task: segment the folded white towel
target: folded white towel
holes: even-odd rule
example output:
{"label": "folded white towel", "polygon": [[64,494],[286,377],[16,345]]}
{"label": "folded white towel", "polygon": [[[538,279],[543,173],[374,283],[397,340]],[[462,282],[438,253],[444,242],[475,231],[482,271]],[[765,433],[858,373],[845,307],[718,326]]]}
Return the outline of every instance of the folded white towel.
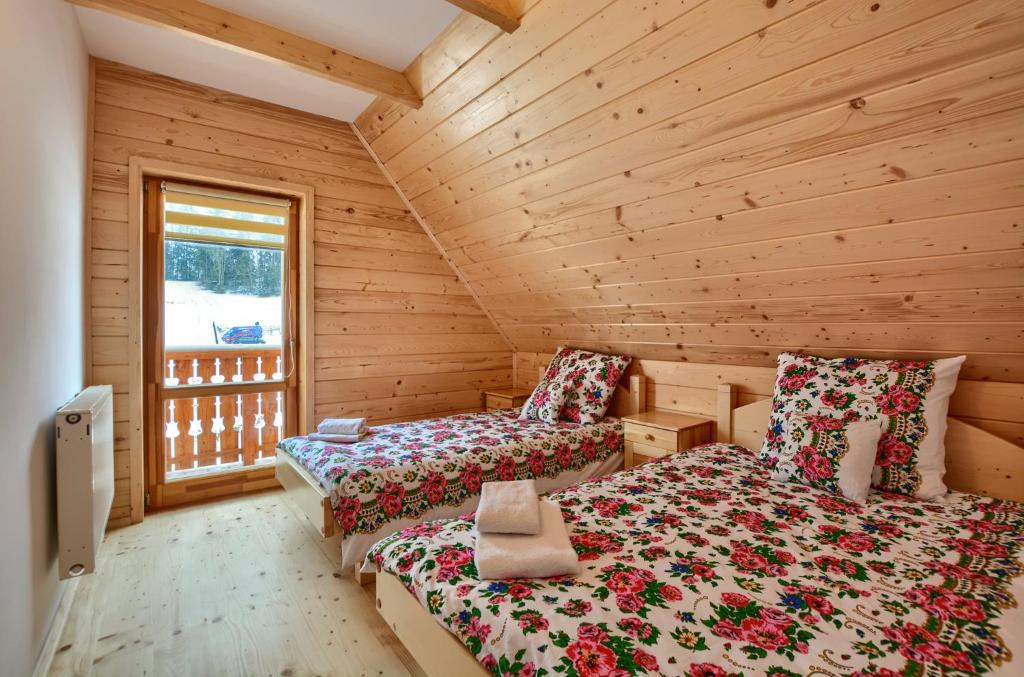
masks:
{"label": "folded white towel", "polygon": [[322,420],[317,428],[317,432],[321,434],[342,435],[358,435],[364,433],[366,429],[366,418],[336,418]]}
{"label": "folded white towel", "polygon": [[310,441],[315,441],[331,443],[351,444],[359,441],[365,438],[365,434],[352,435],[330,434],[312,433],[307,436]]}
{"label": "folded white towel", "polygon": [[538,496],[533,479],[527,480],[486,482],[481,486],[481,495],[476,514],[476,526],[479,533],[503,533],[536,534],[540,532],[540,521]]}
{"label": "folded white towel", "polygon": [[535,535],[511,534],[478,534],[475,560],[479,579],[534,578],[579,574],[580,568],[576,553],[571,544],[559,505],[547,500],[540,502],[541,532]]}

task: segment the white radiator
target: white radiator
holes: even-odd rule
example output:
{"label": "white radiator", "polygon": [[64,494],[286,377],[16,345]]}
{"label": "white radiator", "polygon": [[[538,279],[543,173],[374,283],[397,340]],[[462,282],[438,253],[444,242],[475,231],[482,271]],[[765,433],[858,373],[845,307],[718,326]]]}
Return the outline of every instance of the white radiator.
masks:
{"label": "white radiator", "polygon": [[56,474],[59,558],[59,572],[62,580],[94,572],[96,553],[103,538],[113,498],[114,484],[113,455],[113,393],[110,385],[88,387],[58,411],[56,419],[57,437]]}

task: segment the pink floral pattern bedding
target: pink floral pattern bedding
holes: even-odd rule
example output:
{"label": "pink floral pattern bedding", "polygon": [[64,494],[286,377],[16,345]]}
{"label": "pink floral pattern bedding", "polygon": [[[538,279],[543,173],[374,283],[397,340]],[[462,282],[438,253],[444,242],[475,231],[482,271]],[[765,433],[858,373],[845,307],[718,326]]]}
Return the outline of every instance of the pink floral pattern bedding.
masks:
{"label": "pink floral pattern bedding", "polygon": [[781,352],[779,358],[769,426],[759,455],[763,461],[774,467],[785,443],[785,421],[793,414],[820,414],[854,420],[882,419],[886,427],[878,445],[874,486],[880,490],[932,498],[944,494],[944,442],[946,413],[963,357],[931,361],[867,360],[855,358],[829,359]]}
{"label": "pink floral pattern bedding", "polygon": [[731,445],[708,445],[556,493],[584,570],[580,576],[538,580],[479,581],[474,574],[472,516],[411,527],[376,544],[368,555],[382,570],[396,574],[426,608],[495,674],[580,676],[644,674],[708,676],[805,674],[877,676],[985,673],[1011,657],[1001,637],[1000,614],[1016,602],[1009,593],[1011,579],[1022,572],[1019,555],[1024,544],[1024,504],[953,493],[943,504],[900,495],[875,493],[863,505],[799,484],[776,484],[751,451]]}
{"label": "pink floral pattern bedding", "polygon": [[480,493],[480,486],[485,481],[553,477],[568,471],[577,471],[623,451],[621,422],[611,418],[596,424],[583,425],[561,422],[550,424],[535,420],[519,421],[517,410],[500,410],[373,427],[368,438],[353,444],[335,444],[311,441],[301,436],[282,440],[278,447],[296,458],[320,483],[328,493],[343,535],[377,532],[387,522],[403,518],[417,518],[438,506],[458,506]]}

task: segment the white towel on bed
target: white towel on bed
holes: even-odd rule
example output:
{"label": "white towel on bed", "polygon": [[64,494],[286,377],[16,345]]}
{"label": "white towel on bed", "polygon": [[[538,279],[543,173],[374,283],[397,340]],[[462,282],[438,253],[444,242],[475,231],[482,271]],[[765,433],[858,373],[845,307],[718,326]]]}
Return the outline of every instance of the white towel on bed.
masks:
{"label": "white towel on bed", "polygon": [[321,421],[317,428],[317,433],[329,435],[359,435],[365,433],[366,429],[366,418],[331,418]]}
{"label": "white towel on bed", "polygon": [[559,504],[546,500],[540,502],[541,532],[535,535],[511,534],[478,534],[475,560],[479,579],[534,578],[543,578],[562,575],[575,575],[581,571],[576,553],[571,545]]}
{"label": "white towel on bed", "polygon": [[334,443],[349,444],[357,442],[367,436],[364,434],[353,435],[335,434],[312,433],[307,436],[310,441],[316,441],[330,443]]}
{"label": "white towel on bed", "polygon": [[538,497],[533,478],[527,480],[486,482],[482,484],[480,500],[476,513],[476,530],[481,533],[501,533],[536,534],[540,531],[540,519]]}

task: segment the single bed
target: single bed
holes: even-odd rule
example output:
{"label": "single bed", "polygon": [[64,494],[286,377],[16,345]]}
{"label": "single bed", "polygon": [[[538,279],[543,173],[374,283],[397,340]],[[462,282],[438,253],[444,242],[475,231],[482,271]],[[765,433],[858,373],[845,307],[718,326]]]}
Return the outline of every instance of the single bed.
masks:
{"label": "single bed", "polygon": [[[622,467],[623,436],[621,423],[615,415],[590,425],[518,420],[518,410],[506,409],[374,427],[366,439],[356,444],[333,444],[309,441],[305,436],[282,440],[277,451],[277,477],[294,501],[325,538],[339,540],[342,566],[358,568],[371,544],[407,526],[472,512],[476,508],[481,482],[502,479],[535,478],[539,491],[555,491],[584,480],[614,472]],[[610,411],[622,415],[642,410],[645,387],[641,376],[634,376],[616,395]]]}
{"label": "single bed", "polygon": [[1024,544],[1022,449],[955,420],[947,436],[948,482],[957,489],[984,490],[997,498],[959,492],[932,502],[874,492],[863,506],[802,485],[773,483],[748,447],[758,447],[770,404],[765,401],[733,409],[731,388],[721,391],[719,435],[740,443],[708,445],[563,491],[553,497],[560,502],[585,572],[574,578],[489,582],[476,580],[471,557],[475,539],[469,518],[429,524],[383,539],[369,553],[383,573],[377,579],[378,610],[429,675],[538,674],[693,674],[864,675],[984,673],[1014,675],[1024,672],[1024,621],[1018,601],[1024,600],[1021,554]]}

